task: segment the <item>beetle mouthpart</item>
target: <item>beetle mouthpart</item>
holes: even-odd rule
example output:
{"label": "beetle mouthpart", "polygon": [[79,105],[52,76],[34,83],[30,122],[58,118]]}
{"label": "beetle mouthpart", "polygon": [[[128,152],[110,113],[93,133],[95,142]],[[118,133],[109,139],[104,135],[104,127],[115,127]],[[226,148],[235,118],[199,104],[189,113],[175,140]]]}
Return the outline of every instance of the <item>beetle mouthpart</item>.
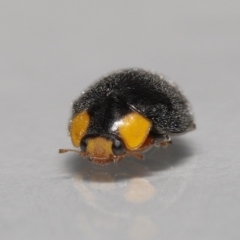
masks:
{"label": "beetle mouthpart", "polygon": [[90,155],[89,160],[92,161],[94,163],[101,165],[106,165],[112,162],[118,162],[123,159],[126,155],[125,153],[124,155],[114,156],[116,155],[111,155],[107,158],[91,157]]}
{"label": "beetle mouthpart", "polygon": [[111,161],[112,163],[112,159],[110,158],[102,158],[94,157],[90,157],[90,161],[91,161],[96,164],[102,165],[106,165],[110,163]]}

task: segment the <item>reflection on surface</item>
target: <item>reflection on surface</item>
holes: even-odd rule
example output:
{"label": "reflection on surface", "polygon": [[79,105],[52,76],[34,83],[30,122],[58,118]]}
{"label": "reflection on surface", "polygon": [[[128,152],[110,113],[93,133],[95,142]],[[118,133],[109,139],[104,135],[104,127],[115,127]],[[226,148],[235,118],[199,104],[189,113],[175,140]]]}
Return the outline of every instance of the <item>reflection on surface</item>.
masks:
{"label": "reflection on surface", "polygon": [[[109,232],[122,227],[127,230],[125,231],[129,239],[150,239],[156,235],[158,230],[156,226],[158,226],[154,220],[155,216],[167,208],[181,195],[185,188],[194,166],[194,161],[186,161],[192,154],[191,145],[183,140],[178,139],[173,142],[173,145],[165,149],[161,148],[152,149],[145,154],[145,160],[138,160],[131,158],[127,158],[118,163],[113,163],[104,166],[93,164],[85,159],[81,159],[78,155],[72,155],[72,159],[68,159],[66,164],[67,170],[73,179],[74,185],[80,194],[80,198],[81,204],[86,206],[83,210],[78,219],[81,223],[81,229],[84,225],[84,231],[90,231],[88,224],[96,230],[104,229]],[[126,219],[128,224],[124,226]]]}
{"label": "reflection on surface", "polygon": [[109,215],[105,215],[97,213],[92,214],[86,213],[88,214],[80,213],[77,218],[77,225],[78,223],[80,229],[84,232],[87,237],[88,238],[83,238],[83,236],[80,236],[79,239],[102,239],[100,238],[99,237],[99,232],[103,233],[101,235],[106,232],[107,233],[115,231],[119,226],[120,221],[116,218],[113,216]]}
{"label": "reflection on surface", "polygon": [[143,203],[147,201],[152,198],[156,191],[152,184],[147,181],[146,179],[142,178],[134,178],[130,180],[129,181],[128,185],[124,193],[124,197],[127,202],[136,203]]}
{"label": "reflection on surface", "polygon": [[135,218],[130,228],[128,233],[129,239],[133,240],[137,239],[139,240],[143,240],[152,239],[157,235],[158,231],[157,225],[153,223],[153,222],[149,217],[145,217],[141,216]]}

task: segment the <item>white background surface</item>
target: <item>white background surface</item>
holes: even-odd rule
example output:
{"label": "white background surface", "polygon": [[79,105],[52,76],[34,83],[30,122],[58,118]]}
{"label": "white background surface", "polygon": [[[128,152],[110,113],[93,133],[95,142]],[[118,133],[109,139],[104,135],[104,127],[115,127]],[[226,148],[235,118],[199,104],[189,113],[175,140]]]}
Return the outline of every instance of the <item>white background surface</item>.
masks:
{"label": "white background surface", "polygon": [[[54,0],[30,1],[2,0],[0,4],[0,27],[1,31],[0,46],[0,109],[1,113],[0,136],[0,228],[1,240],[9,239],[56,239],[60,240],[73,239],[138,239],[231,240],[240,239],[240,207],[239,122],[240,30],[240,1],[213,0],[195,1],[186,0],[178,1],[59,1]],[[72,147],[67,135],[67,126],[70,115],[70,103],[90,84],[106,73],[126,67],[141,67],[162,73],[178,84],[192,103],[196,118],[197,130],[172,140],[174,145],[166,149],[153,149],[146,156],[145,162],[129,158],[119,163],[102,167],[96,166],[72,153],[59,156],[58,149]]]}

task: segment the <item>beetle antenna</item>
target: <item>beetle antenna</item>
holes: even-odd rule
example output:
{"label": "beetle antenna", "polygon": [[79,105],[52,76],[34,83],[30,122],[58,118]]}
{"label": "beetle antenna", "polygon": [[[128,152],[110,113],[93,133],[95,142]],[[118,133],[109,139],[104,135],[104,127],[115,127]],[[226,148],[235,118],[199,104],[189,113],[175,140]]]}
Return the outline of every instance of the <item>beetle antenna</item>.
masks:
{"label": "beetle antenna", "polygon": [[81,152],[77,150],[73,149],[59,149],[59,153],[65,153],[71,151],[71,152],[75,152],[81,155]]}

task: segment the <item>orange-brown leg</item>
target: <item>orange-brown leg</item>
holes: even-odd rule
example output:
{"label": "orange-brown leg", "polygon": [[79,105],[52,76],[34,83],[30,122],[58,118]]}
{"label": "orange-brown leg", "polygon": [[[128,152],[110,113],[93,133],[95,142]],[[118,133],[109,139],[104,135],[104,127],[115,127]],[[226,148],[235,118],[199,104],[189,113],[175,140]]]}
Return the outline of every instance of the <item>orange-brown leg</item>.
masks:
{"label": "orange-brown leg", "polygon": [[166,148],[166,146],[167,148],[169,144],[172,144],[172,141],[170,139],[169,141],[165,141],[161,142],[160,143],[161,146]]}
{"label": "orange-brown leg", "polygon": [[163,136],[165,135],[155,138],[155,146],[159,146],[166,147],[170,144],[172,144],[171,138],[167,135]]}

